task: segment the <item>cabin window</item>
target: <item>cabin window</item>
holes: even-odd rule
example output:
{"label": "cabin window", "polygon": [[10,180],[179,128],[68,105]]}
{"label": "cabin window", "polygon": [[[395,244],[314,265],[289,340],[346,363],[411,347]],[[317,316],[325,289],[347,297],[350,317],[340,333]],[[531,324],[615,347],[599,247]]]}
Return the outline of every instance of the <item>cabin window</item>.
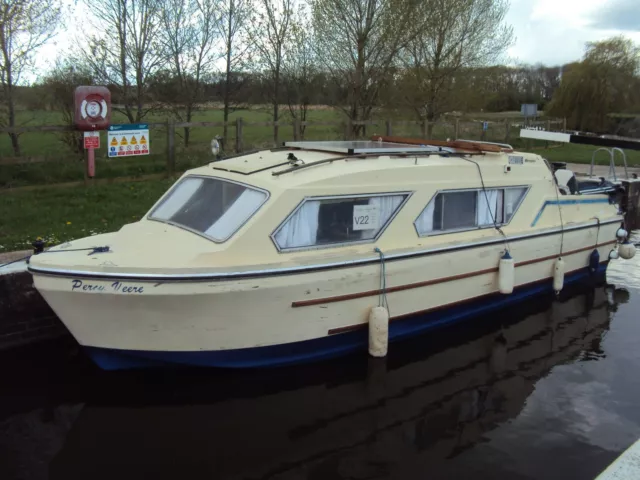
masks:
{"label": "cabin window", "polygon": [[189,176],[180,181],[151,213],[148,218],[167,222],[191,230],[208,237],[217,242],[223,242],[233,235],[260,207],[266,200],[268,196],[266,192],[249,187],[245,185],[216,178]]}
{"label": "cabin window", "polygon": [[408,193],[388,195],[341,197],[306,199],[299,206],[274,233],[273,238],[277,246],[282,249],[305,248],[337,244],[370,241],[375,240],[388,224],[408,197]]}
{"label": "cabin window", "polygon": [[471,190],[439,192],[429,203],[415,222],[416,230],[420,236],[441,233],[487,227],[508,224],[524,197],[528,187],[508,187],[504,188],[477,189]]}

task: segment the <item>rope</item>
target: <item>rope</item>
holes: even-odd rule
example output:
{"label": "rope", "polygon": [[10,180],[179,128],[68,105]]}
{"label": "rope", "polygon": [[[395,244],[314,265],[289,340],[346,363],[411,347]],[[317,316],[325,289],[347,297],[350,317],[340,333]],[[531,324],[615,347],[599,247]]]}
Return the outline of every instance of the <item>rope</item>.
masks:
{"label": "rope", "polygon": [[381,271],[380,276],[380,281],[379,306],[384,307],[385,306],[390,315],[390,310],[387,297],[386,286],[386,270],[385,257],[383,252],[377,247],[375,247],[374,251],[379,254],[380,258]]}
{"label": "rope", "polygon": [[0,269],[9,265],[23,261],[28,259],[32,256],[31,255],[27,255],[27,256],[11,261],[0,265]]}
{"label": "rope", "polygon": [[594,218],[597,222],[597,232],[595,244],[596,245],[593,247],[597,249],[599,241],[599,236],[600,224],[601,226],[600,220],[598,217],[594,217]]}
{"label": "rope", "polygon": [[563,253],[564,231],[564,226],[561,209],[559,197],[559,189],[557,184],[557,180],[554,174],[554,182],[556,183],[555,194],[556,192],[557,203],[559,214],[560,221],[561,225],[561,240],[559,257],[561,258]]}
{"label": "rope", "polygon": [[[90,251],[88,255],[91,255],[95,253],[104,253],[110,250],[110,246],[100,246],[94,247],[72,249],[56,250],[52,251],[50,250],[46,250],[36,255],[46,254],[71,252],[76,251]],[[37,254],[31,254],[24,257],[2,264],[0,264],[0,268],[2,268],[12,264],[17,263],[21,261],[28,260],[32,256]]]}
{"label": "rope", "polygon": [[462,157],[460,158],[464,160],[473,163],[477,168],[481,183],[482,189],[492,220],[495,229],[502,235],[505,245],[506,250],[510,252],[510,247],[508,242],[508,238],[506,235],[497,223],[496,217],[494,214],[489,201],[487,191],[479,164],[475,161],[467,158]]}

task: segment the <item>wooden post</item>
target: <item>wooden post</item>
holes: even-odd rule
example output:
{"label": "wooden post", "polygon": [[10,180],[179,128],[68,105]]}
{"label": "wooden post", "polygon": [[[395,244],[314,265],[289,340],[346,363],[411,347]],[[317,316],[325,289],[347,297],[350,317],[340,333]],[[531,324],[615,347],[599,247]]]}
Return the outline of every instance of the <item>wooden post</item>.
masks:
{"label": "wooden post", "polygon": [[386,120],[385,124],[386,128],[386,136],[392,136],[392,129],[391,120]]}
{"label": "wooden post", "polygon": [[274,121],[273,127],[274,137],[274,147],[278,147],[279,141],[279,130],[278,121]]}
{"label": "wooden post", "polygon": [[625,227],[629,231],[637,229],[640,225],[640,183],[636,180],[629,181],[623,179],[622,184],[624,188],[624,197],[621,203],[623,205],[625,213]]}
{"label": "wooden post", "polygon": [[236,120],[236,153],[241,153],[243,149],[243,137],[242,139],[243,131],[243,121],[242,117],[238,117]]}
{"label": "wooden post", "polygon": [[167,121],[167,172],[170,176],[175,173],[175,120],[172,118],[168,118]]}
{"label": "wooden post", "polygon": [[350,140],[352,135],[352,132],[353,128],[351,118],[347,119],[345,126],[345,132],[344,139],[346,140]]}
{"label": "wooden post", "polygon": [[510,140],[511,126],[509,119],[505,119],[505,143],[509,143]]}
{"label": "wooden post", "polygon": [[454,128],[454,140],[457,140],[459,137],[459,118],[457,118],[455,119]]}
{"label": "wooden post", "polygon": [[[551,122],[552,121],[548,120],[546,122],[546,131],[549,132],[551,131]],[[549,143],[547,140],[545,143],[545,148],[548,149],[549,147]]]}
{"label": "wooden post", "polygon": [[300,134],[301,130],[300,125],[300,120],[297,118],[295,118],[293,124],[293,135],[294,141],[299,141],[300,139]]}

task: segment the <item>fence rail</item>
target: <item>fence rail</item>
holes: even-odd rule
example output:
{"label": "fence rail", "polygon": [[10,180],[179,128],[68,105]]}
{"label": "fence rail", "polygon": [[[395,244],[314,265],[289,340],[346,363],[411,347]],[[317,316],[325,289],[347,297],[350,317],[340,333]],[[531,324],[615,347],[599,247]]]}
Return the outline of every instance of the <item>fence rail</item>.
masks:
{"label": "fence rail", "polygon": [[[152,150],[154,166],[141,166],[136,173],[142,175],[164,171],[168,174],[194,166],[183,161],[183,157],[201,155],[201,163],[205,154],[203,146],[180,149],[180,129],[203,128],[220,129],[210,134],[209,139],[224,130],[229,132],[229,145],[224,145],[225,150],[240,153],[246,149],[257,147],[252,129],[262,129],[259,146],[281,146],[280,138],[303,140],[322,130],[322,138],[350,140],[369,137],[373,134],[408,136],[424,138],[452,139],[463,138],[509,143],[517,139],[517,128],[524,126],[524,118],[507,118],[485,122],[478,120],[469,121],[457,119],[444,122],[432,122],[389,118],[360,121],[345,120],[341,121],[246,121],[240,117],[228,122],[216,121],[180,122],[170,118],[163,122],[143,122],[156,132],[154,137],[158,147]],[[40,176],[38,182],[53,183],[78,178],[78,173],[55,174],[55,168],[61,168],[61,159],[80,158],[65,152],[54,152],[46,155],[0,156],[0,167],[5,168],[22,164],[26,168],[34,168],[35,164],[57,163],[58,167],[52,166],[49,172],[34,174],[30,178],[23,172],[24,180],[15,181],[16,172],[0,170],[0,188],[29,184],[35,176]],[[37,126],[0,127],[0,135],[8,133],[24,134],[45,133],[65,133],[77,131],[72,125],[49,125]],[[530,126],[559,131],[566,131],[566,121],[562,119],[549,119],[526,123]],[[131,175],[131,169],[121,168],[122,172],[113,167],[103,175],[115,177]],[[125,157],[136,158],[138,163],[144,163],[144,157]],[[164,167],[157,163],[163,161],[158,155],[164,157]],[[313,127],[323,127],[314,131]],[[330,132],[327,127],[335,127]],[[249,130],[249,138],[244,134]]]}

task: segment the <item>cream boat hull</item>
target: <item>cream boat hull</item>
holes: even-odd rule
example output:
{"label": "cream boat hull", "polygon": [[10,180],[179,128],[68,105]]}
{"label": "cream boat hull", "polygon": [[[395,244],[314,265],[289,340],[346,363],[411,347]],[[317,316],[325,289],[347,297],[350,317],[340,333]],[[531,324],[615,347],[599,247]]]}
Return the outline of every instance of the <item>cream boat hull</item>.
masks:
{"label": "cream boat hull", "polygon": [[[165,362],[232,367],[249,367],[298,363],[349,352],[366,347],[366,327],[370,309],[382,302],[380,286],[381,263],[374,258],[355,265],[319,265],[249,273],[229,278],[165,278],[159,275],[146,278],[113,275],[109,278],[82,272],[52,272],[32,267],[35,285],[81,345],[87,347],[97,363],[108,370]],[[516,263],[516,289],[512,295],[499,295],[497,267],[505,246],[500,239],[401,254],[386,252],[386,294],[391,316],[390,339],[394,340],[444,324],[458,321],[484,311],[505,306],[532,295],[551,291],[551,278],[562,235],[556,228],[509,238],[510,251]],[[565,228],[563,243],[566,283],[595,274],[588,269],[590,257],[598,240],[599,270],[603,272],[619,223],[619,219],[612,219],[598,227],[592,222]]]}

